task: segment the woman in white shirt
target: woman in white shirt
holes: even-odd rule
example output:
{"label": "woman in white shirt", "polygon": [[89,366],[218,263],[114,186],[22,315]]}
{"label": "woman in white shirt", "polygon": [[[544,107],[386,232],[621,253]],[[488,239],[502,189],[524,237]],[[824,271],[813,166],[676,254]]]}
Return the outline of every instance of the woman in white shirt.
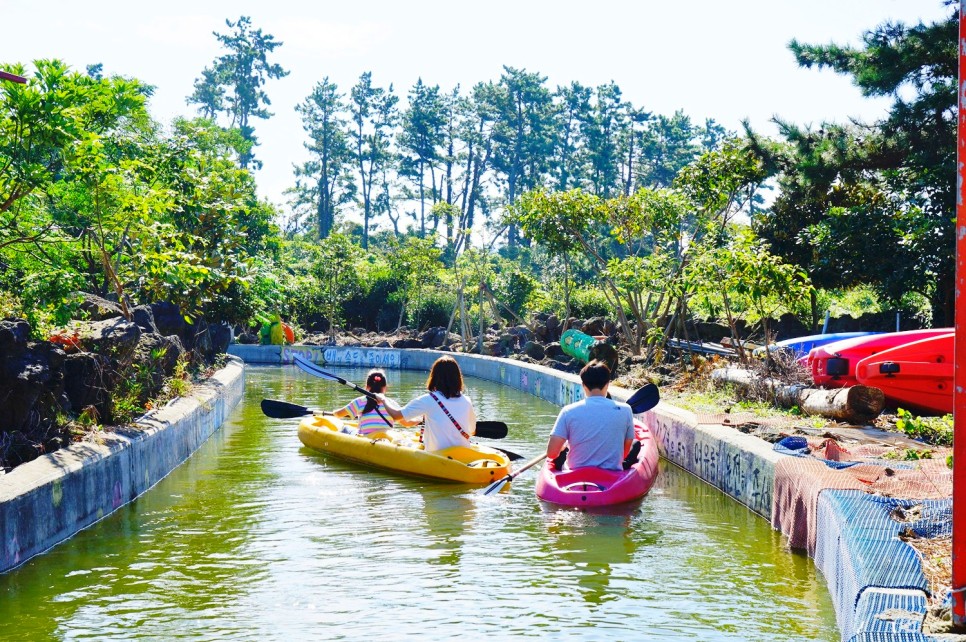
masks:
{"label": "woman in white shirt", "polygon": [[463,393],[463,378],[457,362],[451,357],[441,357],[434,362],[430,371],[426,386],[428,392],[414,399],[401,408],[390,400],[385,400],[385,408],[393,418],[412,421],[425,416],[424,445],[426,451],[435,451],[454,446],[465,446],[470,444],[470,438],[476,432],[476,416],[472,403]]}

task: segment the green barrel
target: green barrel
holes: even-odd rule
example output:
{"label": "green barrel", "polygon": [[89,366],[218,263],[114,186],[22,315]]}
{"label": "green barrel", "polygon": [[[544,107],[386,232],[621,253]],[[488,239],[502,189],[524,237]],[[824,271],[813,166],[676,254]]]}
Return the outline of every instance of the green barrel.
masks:
{"label": "green barrel", "polygon": [[568,329],[561,336],[560,344],[563,352],[574,358],[586,363],[590,361],[589,351],[596,341],[594,337],[574,329]]}

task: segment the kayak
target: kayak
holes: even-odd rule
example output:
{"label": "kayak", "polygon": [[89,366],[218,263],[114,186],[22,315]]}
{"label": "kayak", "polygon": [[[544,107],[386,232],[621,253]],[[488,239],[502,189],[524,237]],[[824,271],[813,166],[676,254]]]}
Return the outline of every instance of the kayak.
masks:
{"label": "kayak", "polygon": [[887,400],[902,407],[927,412],[931,414],[947,414],[953,412],[954,332],[910,343],[877,353],[859,361],[856,367],[856,376],[860,383],[881,389]]}
{"label": "kayak", "polygon": [[593,467],[557,470],[549,468],[549,462],[545,462],[536,481],[535,491],[538,498],[549,503],[582,507],[598,507],[630,502],[643,496],[650,490],[657,476],[659,457],[656,441],[646,426],[635,420],[635,436],[641,447],[636,462],[627,470],[610,470]]}
{"label": "kayak", "polygon": [[860,360],[883,351],[916,341],[953,332],[951,328],[941,328],[877,334],[838,341],[814,348],[808,353],[807,364],[815,385],[829,387],[845,387],[857,384],[856,366]]}
{"label": "kayak", "polygon": [[[811,350],[816,347],[843,340],[863,336],[868,336],[877,333],[871,332],[840,332],[838,333],[831,333],[810,335],[782,340],[769,345],[769,352],[785,351],[791,353],[795,359],[805,359]],[[758,358],[763,358],[765,354],[765,346],[753,350],[753,355]]]}
{"label": "kayak", "polygon": [[425,451],[415,432],[410,430],[391,429],[362,436],[355,433],[354,422],[344,422],[337,417],[314,415],[300,421],[298,433],[300,441],[309,448],[350,461],[381,469],[432,479],[483,485],[509,474],[510,460],[503,452],[475,443],[469,447],[457,446],[433,452]]}

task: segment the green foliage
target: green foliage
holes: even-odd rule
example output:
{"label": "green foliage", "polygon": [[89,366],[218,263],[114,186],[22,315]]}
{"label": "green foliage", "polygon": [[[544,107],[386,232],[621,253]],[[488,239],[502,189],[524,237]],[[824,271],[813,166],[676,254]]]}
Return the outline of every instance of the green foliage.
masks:
{"label": "green foliage", "polygon": [[826,123],[817,128],[804,128],[779,121],[783,142],[764,141],[750,132],[753,147],[777,178],[781,191],[769,212],[761,212],[754,225],[777,253],[807,270],[817,287],[843,288],[862,283],[872,285],[892,308],[897,306],[910,291],[929,298],[935,325],[952,325],[954,285],[954,224],[955,216],[958,10],[952,8],[947,19],[931,24],[906,25],[886,23],[865,32],[861,46],[789,44],[801,66],[827,68],[850,77],[865,95],[890,98],[893,102],[886,119],[871,125],[841,125]]}
{"label": "green foliage", "polygon": [[896,426],[898,430],[913,438],[919,439],[931,445],[944,446],[951,446],[953,442],[953,418],[952,414],[939,417],[920,417],[899,407],[897,414]]}
{"label": "green foliage", "polygon": [[686,279],[694,290],[696,300],[717,301],[731,324],[740,318],[767,323],[768,319],[777,317],[793,305],[807,300],[811,287],[804,273],[773,255],[745,228],[736,228],[726,245],[705,250],[693,258],[686,270]]}
{"label": "green foliage", "polygon": [[613,309],[606,296],[599,288],[591,287],[579,287],[573,291],[571,297],[571,316],[581,319],[588,319],[594,317],[606,317],[611,318],[613,315]]}

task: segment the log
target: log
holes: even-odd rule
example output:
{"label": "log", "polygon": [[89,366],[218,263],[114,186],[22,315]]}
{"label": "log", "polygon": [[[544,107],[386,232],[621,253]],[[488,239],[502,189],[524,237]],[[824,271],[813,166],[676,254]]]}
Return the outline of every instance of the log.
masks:
{"label": "log", "polygon": [[718,369],[712,372],[712,381],[717,384],[731,384],[745,389],[757,386],[764,386],[772,395],[777,406],[784,408],[799,407],[804,414],[820,416],[849,423],[866,423],[879,415],[884,407],[885,399],[883,392],[877,388],[861,385],[835,389],[812,388],[801,384],[787,384],[775,379],[763,378],[745,369],[729,367]]}

